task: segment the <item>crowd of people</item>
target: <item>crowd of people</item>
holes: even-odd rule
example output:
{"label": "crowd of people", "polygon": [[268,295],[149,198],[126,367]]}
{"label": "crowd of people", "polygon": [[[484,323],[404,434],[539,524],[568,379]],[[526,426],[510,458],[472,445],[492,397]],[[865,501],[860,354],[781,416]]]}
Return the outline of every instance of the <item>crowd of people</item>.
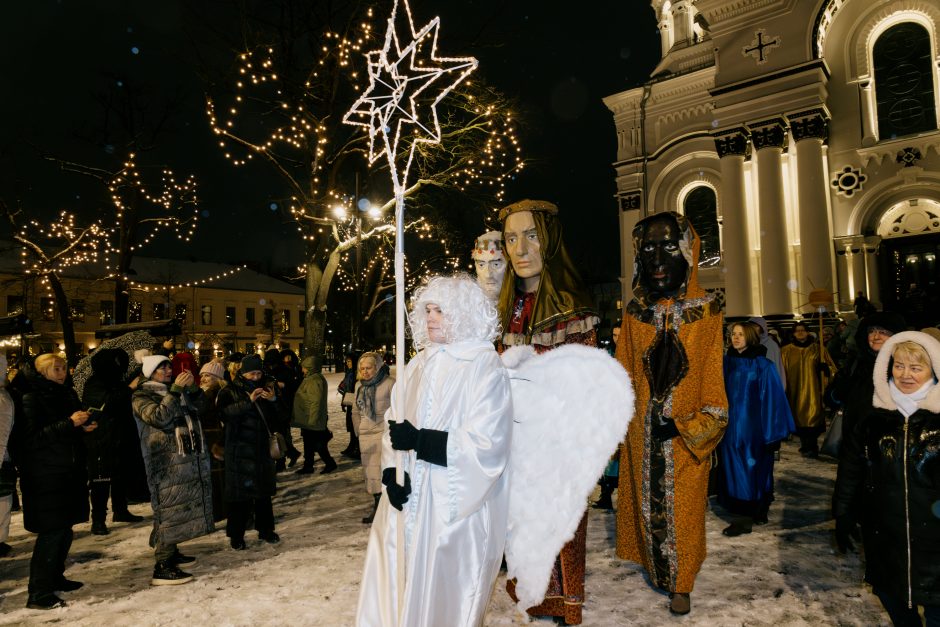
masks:
{"label": "crowd of people", "polygon": [[[313,473],[315,455],[321,458],[324,475],[338,468],[326,445],[332,437],[327,425],[327,387],[319,360],[310,357],[300,363],[293,351],[272,349],[263,356],[235,354],[199,365],[194,355],[188,351],[172,352],[172,341],[132,354],[122,348],[101,347],[90,358],[91,376],[77,387],[62,355],[47,353],[21,362],[9,378],[5,358],[0,363],[0,558],[11,554],[7,542],[11,515],[21,492],[24,528],[37,535],[30,563],[27,608],[49,609],[66,605],[58,593],[78,590],[84,584],[64,577],[74,526],[91,521],[91,534],[109,535],[107,512],[110,499],[111,523],[136,524],[145,518],[129,511],[129,503],[150,501],[153,517],[149,543],[155,556],[151,585],[178,585],[194,579],[182,568],[196,560],[180,551],[180,543],[214,532],[216,523],[226,519],[226,532],[233,550],[246,550],[245,531],[252,524],[262,542],[279,543],[272,502],[276,489],[276,473],[296,465],[302,454],[304,460],[298,474]],[[374,447],[375,433],[381,437],[392,381],[379,353],[368,353],[359,359],[363,384],[347,383],[355,393],[356,430],[366,443],[366,486],[372,495],[379,493]],[[300,428],[304,445],[303,454],[292,446],[291,426]],[[284,449],[277,454],[271,450],[272,434],[280,434]],[[349,457],[360,456],[357,449],[344,451]]]}
{"label": "crowd of people", "polygon": [[[541,597],[529,589],[531,561],[512,562],[508,543],[513,524],[509,475],[512,434],[521,414],[509,391],[520,348],[558,364],[598,345],[599,319],[561,240],[557,206],[543,201],[522,201],[500,211],[503,230],[482,235],[473,250],[479,276],[437,277],[415,293],[409,320],[417,354],[407,365],[406,390],[399,389],[381,352],[346,354],[346,374],[335,391],[329,389],[319,358],[275,350],[198,364],[193,354],[100,348],[91,358],[92,375],[77,394],[62,356],[46,353],[23,365],[10,381],[0,368],[0,558],[11,550],[6,541],[18,470],[25,529],[37,534],[30,564],[28,608],[45,609],[65,605],[57,593],[82,587],[64,576],[74,526],[91,520],[91,533],[106,535],[109,498],[113,523],[140,523],[127,504],[141,498],[133,477],[144,475],[153,513],[154,586],[192,581],[180,543],[212,532],[223,518],[232,550],[244,550],[251,520],[261,542],[278,543],[273,506],[277,473],[302,463],[299,474],[334,471],[326,405],[329,394],[339,393],[350,443],[341,455],[361,461],[371,529],[357,612],[359,625],[482,624],[504,549],[510,566],[506,592],[530,614],[578,625],[584,601],[586,510],[566,511],[571,526],[539,570]],[[722,533],[734,538],[768,522],[774,496],[774,467],[782,442],[794,436],[807,465],[823,454],[839,460],[832,506],[837,547],[842,553],[863,544],[867,579],[895,625],[940,624],[940,329],[912,330],[899,313],[879,311],[866,299],[857,301],[859,315],[838,321],[812,318],[773,325],[758,317],[725,324],[718,302],[697,283],[699,237],[683,215],[664,211],[636,224],[633,296],[614,331],[615,357],[593,350],[633,379],[628,411],[634,416],[605,451],[598,508],[616,511],[616,555],[644,566],[650,584],[669,596],[668,610],[677,616],[691,612],[694,583],[705,557],[705,514],[710,495],[731,517]],[[570,492],[577,472],[572,468],[555,477],[559,492]],[[290,427],[301,429],[303,453],[292,446]],[[549,525],[560,513],[546,510],[540,514]]]}

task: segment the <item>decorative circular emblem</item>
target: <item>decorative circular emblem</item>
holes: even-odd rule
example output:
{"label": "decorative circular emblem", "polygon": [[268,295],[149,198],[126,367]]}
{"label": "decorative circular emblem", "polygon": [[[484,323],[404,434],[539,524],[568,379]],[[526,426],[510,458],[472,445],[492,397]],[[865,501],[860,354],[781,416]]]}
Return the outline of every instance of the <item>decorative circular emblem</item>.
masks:
{"label": "decorative circular emblem", "polygon": [[863,185],[867,179],[867,175],[863,174],[860,169],[849,166],[845,166],[842,170],[837,173],[835,178],[829,183],[838,191],[836,192],[850,198],[855,193],[863,190]]}

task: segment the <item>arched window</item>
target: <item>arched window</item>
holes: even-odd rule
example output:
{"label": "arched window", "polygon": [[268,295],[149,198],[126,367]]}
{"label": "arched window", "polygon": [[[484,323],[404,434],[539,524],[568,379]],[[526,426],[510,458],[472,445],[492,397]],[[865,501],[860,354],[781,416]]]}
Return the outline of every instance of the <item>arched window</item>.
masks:
{"label": "arched window", "polygon": [[937,129],[930,38],[928,31],[918,23],[904,22],[887,29],[875,42],[872,55],[873,59],[879,138],[885,140]]}
{"label": "arched window", "polygon": [[683,214],[688,218],[701,240],[701,250],[698,265],[707,267],[717,265],[720,260],[720,243],[719,228],[717,218],[717,199],[715,191],[709,186],[701,185],[691,190],[685,197],[683,201]]}

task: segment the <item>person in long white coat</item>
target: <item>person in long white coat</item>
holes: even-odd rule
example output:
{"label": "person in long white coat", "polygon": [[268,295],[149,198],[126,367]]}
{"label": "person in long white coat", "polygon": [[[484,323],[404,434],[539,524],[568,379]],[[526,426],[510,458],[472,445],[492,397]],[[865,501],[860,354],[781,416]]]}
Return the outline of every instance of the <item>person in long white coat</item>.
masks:
{"label": "person in long white coat", "polygon": [[[498,335],[497,311],[474,280],[466,276],[433,278],[413,296],[409,323],[418,353],[406,366],[406,390],[398,381],[392,391],[392,407],[386,415],[389,426],[383,438],[383,493],[371,530],[357,609],[357,624],[364,627],[408,626],[449,627],[481,625],[501,563],[507,531],[509,466],[513,419],[509,377],[492,344]],[[405,470],[403,486],[396,482],[396,465],[401,463]],[[404,393],[404,416],[397,415],[397,398]],[[404,580],[400,582],[400,559],[404,562]]]}

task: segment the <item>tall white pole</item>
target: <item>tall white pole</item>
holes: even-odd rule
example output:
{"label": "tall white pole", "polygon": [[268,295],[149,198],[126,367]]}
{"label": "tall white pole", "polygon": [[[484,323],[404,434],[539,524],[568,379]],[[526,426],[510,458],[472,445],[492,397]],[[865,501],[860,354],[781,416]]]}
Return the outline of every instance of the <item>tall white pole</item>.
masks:
{"label": "tall white pole", "polygon": [[[405,363],[405,319],[406,313],[405,296],[404,249],[404,186],[397,184],[395,189],[396,203],[395,217],[396,221],[396,237],[394,266],[396,286],[396,384],[400,390],[396,397],[395,413],[399,421],[405,420],[405,395],[408,388]],[[397,602],[399,625],[401,621],[404,598],[406,576],[405,529],[405,516],[403,508],[397,515],[397,553],[396,557],[397,567]],[[396,475],[396,483],[404,485],[405,466],[409,457],[404,451],[397,454]]]}

